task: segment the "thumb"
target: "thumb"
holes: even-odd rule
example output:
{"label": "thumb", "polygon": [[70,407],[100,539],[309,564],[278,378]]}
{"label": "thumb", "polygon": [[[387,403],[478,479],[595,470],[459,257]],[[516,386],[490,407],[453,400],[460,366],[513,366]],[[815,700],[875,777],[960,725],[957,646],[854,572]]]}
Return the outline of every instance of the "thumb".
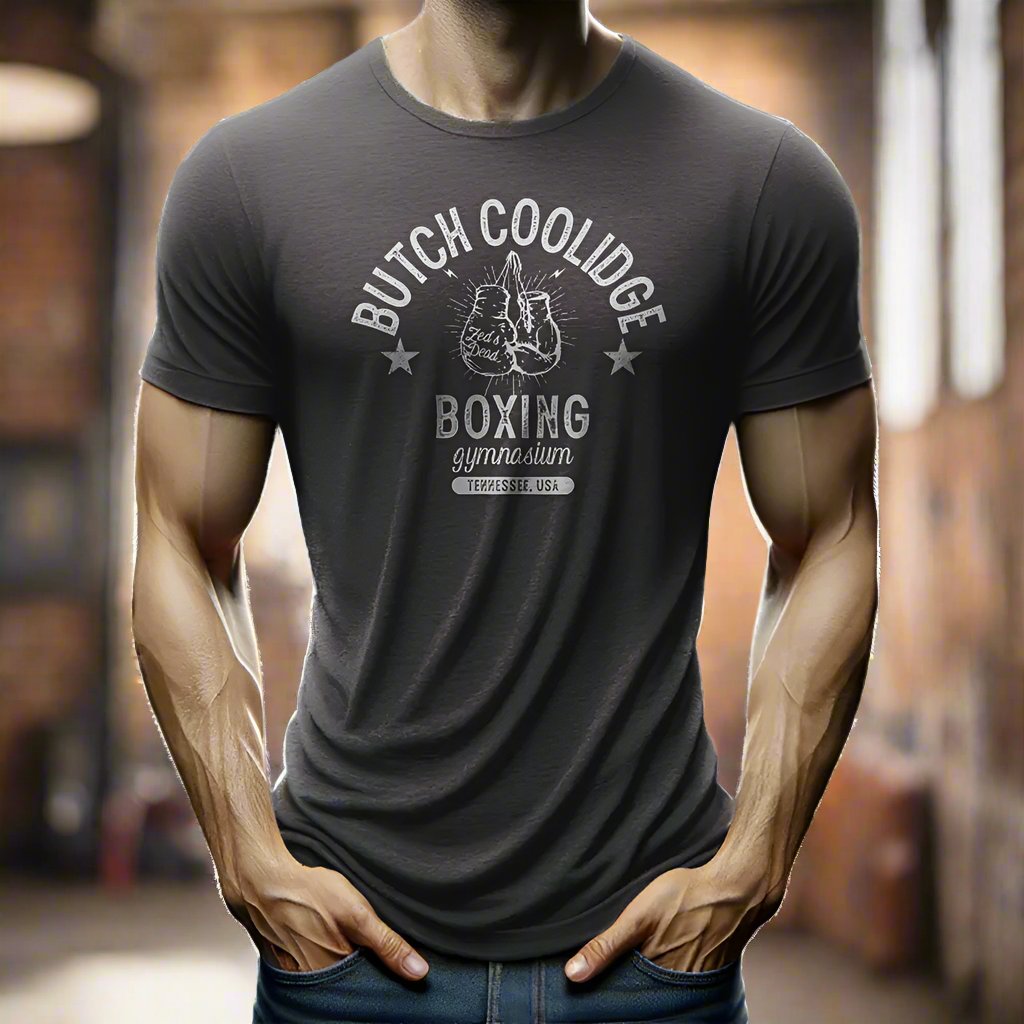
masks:
{"label": "thumb", "polygon": [[623,914],[606,930],[591,940],[566,963],[565,974],[573,981],[583,981],[592,977],[604,969],[621,954],[632,948],[642,936],[642,929],[639,919],[632,915]]}
{"label": "thumb", "polygon": [[397,973],[413,980],[423,977],[428,972],[428,964],[403,938],[386,924],[371,910],[371,909],[367,909],[349,924],[348,932],[361,944],[370,947],[377,955]]}

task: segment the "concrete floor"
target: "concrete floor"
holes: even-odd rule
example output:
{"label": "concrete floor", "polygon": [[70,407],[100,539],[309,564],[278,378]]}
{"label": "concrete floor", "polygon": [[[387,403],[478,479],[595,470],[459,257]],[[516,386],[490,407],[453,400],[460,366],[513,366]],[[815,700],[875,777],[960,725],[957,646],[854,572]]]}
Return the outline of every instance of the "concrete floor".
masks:
{"label": "concrete floor", "polygon": [[[249,1024],[256,962],[248,939],[223,909],[210,885],[187,884],[147,886],[116,898],[93,888],[60,887],[0,881],[0,1021],[28,1024]],[[765,929],[744,954],[744,972],[753,1024],[955,1024],[940,995],[924,979],[879,979],[816,939]]]}

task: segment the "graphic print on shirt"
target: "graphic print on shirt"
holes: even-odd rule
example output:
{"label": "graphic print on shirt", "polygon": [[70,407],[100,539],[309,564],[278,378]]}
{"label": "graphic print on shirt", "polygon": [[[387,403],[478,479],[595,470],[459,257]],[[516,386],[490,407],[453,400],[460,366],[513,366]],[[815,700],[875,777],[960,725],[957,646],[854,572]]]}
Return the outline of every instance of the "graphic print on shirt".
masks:
{"label": "graphic print on shirt", "polygon": [[475,286],[470,282],[467,287],[471,293],[468,303],[461,299],[452,300],[462,325],[459,334],[461,356],[467,367],[475,373],[488,377],[510,377],[515,391],[520,392],[523,376],[537,377],[552,370],[560,361],[562,349],[562,331],[558,321],[569,318],[559,310],[560,288],[554,292],[544,289],[546,274],[524,280],[522,259],[513,249],[507,255],[500,273],[491,281]]}
{"label": "graphic print on shirt", "polygon": [[[433,225],[416,225],[384,254],[394,273],[375,266],[363,290],[382,304],[360,301],[351,316],[352,323],[390,336],[391,348],[379,351],[390,363],[388,374],[416,376],[411,360],[431,343],[425,338],[400,337],[402,310],[413,301],[413,287],[424,285],[450,309],[449,330],[456,342],[451,351],[479,390],[471,394],[435,394],[435,440],[455,443],[450,462],[454,494],[569,494],[575,487],[572,471],[575,449],[590,429],[591,406],[586,394],[554,391],[572,377],[593,382],[595,373],[619,375],[623,383],[638,373],[633,364],[643,350],[634,340],[641,329],[667,323],[664,306],[651,304],[655,288],[651,277],[630,274],[635,254],[610,231],[598,241],[588,240],[595,221],[586,216],[581,222],[568,206],[557,206],[545,215],[534,198],[522,198],[508,211],[501,199],[489,198],[475,212],[478,231],[469,231],[457,206],[435,215]],[[605,290],[619,336],[617,349],[570,339],[568,329],[576,318],[572,297],[581,281],[571,268],[583,273],[589,284]],[[481,268],[461,275],[457,261],[479,250],[498,250]],[[534,269],[559,260],[555,270]]]}

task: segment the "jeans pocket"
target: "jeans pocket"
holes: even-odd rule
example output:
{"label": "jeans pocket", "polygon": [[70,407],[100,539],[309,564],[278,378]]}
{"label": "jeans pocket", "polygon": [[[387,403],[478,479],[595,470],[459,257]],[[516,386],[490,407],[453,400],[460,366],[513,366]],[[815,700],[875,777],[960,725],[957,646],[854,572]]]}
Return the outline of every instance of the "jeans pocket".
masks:
{"label": "jeans pocket", "polygon": [[634,968],[644,974],[669,983],[678,985],[707,986],[722,984],[730,980],[741,964],[738,958],[720,967],[698,972],[684,971],[666,967],[650,959],[634,947],[631,951],[631,963]]}
{"label": "jeans pocket", "polygon": [[269,979],[279,983],[294,985],[316,985],[332,981],[362,963],[364,959],[363,950],[357,947],[333,964],[310,971],[291,971],[272,964],[261,955],[259,959],[260,970]]}

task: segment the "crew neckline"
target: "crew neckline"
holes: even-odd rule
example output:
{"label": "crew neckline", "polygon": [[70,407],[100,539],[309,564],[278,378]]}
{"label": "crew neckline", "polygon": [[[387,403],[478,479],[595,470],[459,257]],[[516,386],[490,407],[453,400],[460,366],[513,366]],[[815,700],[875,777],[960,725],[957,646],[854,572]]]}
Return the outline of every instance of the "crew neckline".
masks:
{"label": "crew neckline", "polygon": [[567,106],[529,118],[513,120],[481,120],[460,118],[419,100],[396,79],[389,66],[382,34],[370,42],[370,64],[376,78],[383,89],[394,101],[421,120],[452,134],[488,137],[511,137],[529,135],[551,130],[574,121],[595,109],[611,96],[622,83],[635,61],[636,47],[634,39],[626,33],[617,33],[623,42],[610,68],[590,92]]}

